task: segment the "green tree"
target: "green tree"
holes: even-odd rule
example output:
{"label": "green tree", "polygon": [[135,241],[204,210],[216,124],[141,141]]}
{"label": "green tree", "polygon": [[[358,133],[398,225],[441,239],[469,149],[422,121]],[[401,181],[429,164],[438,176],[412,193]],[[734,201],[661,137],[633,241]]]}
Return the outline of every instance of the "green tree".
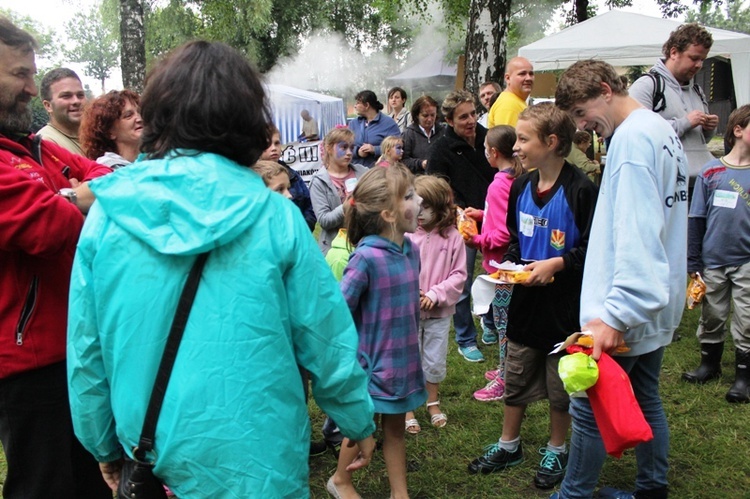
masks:
{"label": "green tree", "polygon": [[743,33],[750,33],[750,6],[744,8],[742,0],[723,0],[722,4],[711,4],[707,2],[700,5],[695,9],[688,11],[686,18],[686,22],[696,22],[708,26]]}
{"label": "green tree", "polygon": [[201,21],[195,11],[180,0],[170,0],[167,4],[159,8],[146,8],[145,13],[145,24],[149,27],[145,34],[145,52],[147,60],[152,60],[164,54],[170,50],[198,36],[201,28]]}
{"label": "green tree", "polygon": [[84,64],[84,71],[87,75],[100,81],[101,85],[101,91],[104,92],[105,81],[111,74],[112,69],[118,65],[119,46],[117,33],[104,22],[102,14],[102,5],[93,8],[87,12],[77,12],[71,21],[66,24],[66,32],[73,45],[72,49],[63,49],[68,60]]}
{"label": "green tree", "polygon": [[[560,1],[553,0],[438,0],[444,15],[444,22],[449,34],[449,39],[459,36],[463,38],[463,53],[465,57],[465,87],[475,93],[483,80],[503,81],[507,53],[515,54],[519,46],[542,37],[554,13],[560,6]],[[432,13],[417,0],[398,0],[399,8],[407,8],[424,18],[429,18]]]}
{"label": "green tree", "polygon": [[120,41],[121,49],[120,54],[123,82],[124,86],[139,93],[143,91],[146,71],[146,33],[144,21],[144,9],[141,0],[119,0],[120,26]]}
{"label": "green tree", "polygon": [[413,27],[403,20],[394,3],[386,0],[310,0],[302,2],[295,0],[216,0],[190,1],[170,0],[166,6],[156,6],[146,11],[147,45],[149,58],[156,57],[187,40],[197,37],[224,42],[246,53],[263,72],[270,70],[281,58],[297,53],[305,39],[315,32],[341,34],[351,47],[364,53],[383,52],[396,55],[397,59],[403,59],[412,38]]}

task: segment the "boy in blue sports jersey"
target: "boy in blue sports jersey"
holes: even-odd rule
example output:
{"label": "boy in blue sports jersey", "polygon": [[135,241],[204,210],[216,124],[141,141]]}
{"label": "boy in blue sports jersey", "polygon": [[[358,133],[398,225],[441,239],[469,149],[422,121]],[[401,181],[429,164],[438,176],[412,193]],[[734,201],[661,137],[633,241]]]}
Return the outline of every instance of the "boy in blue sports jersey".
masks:
{"label": "boy in blue sports jersey", "polygon": [[524,459],[520,438],[521,425],[527,404],[547,398],[550,403],[550,440],[538,451],[543,455],[533,482],[540,489],[550,489],[563,479],[567,462],[566,436],[570,426],[569,399],[556,370],[561,354],[548,355],[555,345],[579,329],[579,305],[584,262],[597,194],[597,187],[577,168],[565,160],[571,149],[575,126],[569,116],[548,102],[527,108],[520,114],[516,129],[517,139],[514,149],[526,170],[534,169],[515,180],[511,188],[508,207],[507,224],[511,239],[505,260],[525,265],[524,270],[532,272],[524,285],[515,285],[508,312],[505,404],[502,435],[499,441],[489,447],[487,452],[469,464],[469,472],[486,474],[519,464]]}

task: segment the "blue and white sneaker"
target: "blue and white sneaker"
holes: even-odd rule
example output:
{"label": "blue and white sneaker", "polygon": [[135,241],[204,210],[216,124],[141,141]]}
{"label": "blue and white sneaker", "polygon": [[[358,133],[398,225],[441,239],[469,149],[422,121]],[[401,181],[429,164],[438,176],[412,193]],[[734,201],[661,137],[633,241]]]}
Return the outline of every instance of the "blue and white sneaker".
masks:
{"label": "blue and white sneaker", "polygon": [[466,347],[459,347],[458,350],[462,357],[466,360],[470,362],[482,362],[485,360],[483,355],[476,346],[470,346]]}
{"label": "blue and white sneaker", "polygon": [[483,332],[481,340],[484,345],[490,345],[498,343],[498,333],[496,329],[488,328],[482,321],[482,330]]}

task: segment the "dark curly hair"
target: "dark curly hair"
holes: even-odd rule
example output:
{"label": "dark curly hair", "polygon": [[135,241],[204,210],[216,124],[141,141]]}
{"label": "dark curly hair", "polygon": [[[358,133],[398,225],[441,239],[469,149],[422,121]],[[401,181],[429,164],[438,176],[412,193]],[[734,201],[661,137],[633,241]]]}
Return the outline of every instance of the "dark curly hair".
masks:
{"label": "dark curly hair", "polygon": [[179,47],[153,69],[147,79],[145,90],[141,98],[141,115],[144,121],[144,130],[142,136],[142,150],[151,158],[163,158],[170,152],[180,149],[214,153],[225,157],[241,165],[249,167],[257,161],[270,142],[268,124],[272,119],[266,95],[261,82],[261,76],[241,53],[223,43],[202,41],[191,41]]}
{"label": "dark curly hair", "polygon": [[121,117],[122,112],[128,102],[132,103],[135,107],[139,107],[140,99],[138,94],[129,90],[113,90],[89,102],[84,110],[79,131],[79,139],[83,150],[88,158],[95,160],[108,152],[119,152],[115,140],[111,138],[111,131],[113,127]]}
{"label": "dark curly hair", "polygon": [[689,46],[693,44],[701,46],[709,50],[712,46],[713,40],[711,33],[705,28],[696,23],[688,23],[680,26],[674,31],[670,33],[668,40],[664,44],[662,48],[663,54],[665,58],[669,58],[671,50],[673,47],[680,53],[688,49]]}

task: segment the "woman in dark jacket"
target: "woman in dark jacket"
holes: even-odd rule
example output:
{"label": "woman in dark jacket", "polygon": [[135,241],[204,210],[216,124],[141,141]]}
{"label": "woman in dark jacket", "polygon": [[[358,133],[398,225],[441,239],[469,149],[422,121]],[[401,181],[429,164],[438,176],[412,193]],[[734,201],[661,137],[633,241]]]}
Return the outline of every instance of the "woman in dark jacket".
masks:
{"label": "woman in dark jacket", "polygon": [[411,107],[412,122],[403,133],[404,152],[402,161],[414,174],[421,174],[425,172],[431,147],[445,132],[445,125],[436,123],[438,103],[430,96],[420,96]]}
{"label": "woman in dark jacket", "polygon": [[[484,143],[487,129],[477,123],[476,109],[473,95],[466,90],[457,90],[449,94],[443,102],[441,109],[448,125],[444,135],[432,145],[427,165],[427,173],[441,176],[447,179],[453,190],[455,203],[463,207],[484,207],[487,189],[493,180],[496,171],[489,164],[485,156]],[[454,323],[460,353],[468,362],[480,362],[485,359],[477,347],[476,331],[470,309],[470,289],[473,281],[474,267],[477,252],[475,248],[467,247],[467,278],[466,285],[456,308]]]}
{"label": "woman in dark jacket", "polygon": [[477,123],[476,112],[473,95],[465,90],[457,90],[448,95],[441,106],[448,125],[443,136],[433,144],[430,150],[427,166],[427,173],[441,175],[449,181],[454,192],[456,204],[460,206],[480,208],[484,207],[487,189],[492,181],[496,172],[489,164],[485,156],[484,142],[486,135],[486,129]]}

